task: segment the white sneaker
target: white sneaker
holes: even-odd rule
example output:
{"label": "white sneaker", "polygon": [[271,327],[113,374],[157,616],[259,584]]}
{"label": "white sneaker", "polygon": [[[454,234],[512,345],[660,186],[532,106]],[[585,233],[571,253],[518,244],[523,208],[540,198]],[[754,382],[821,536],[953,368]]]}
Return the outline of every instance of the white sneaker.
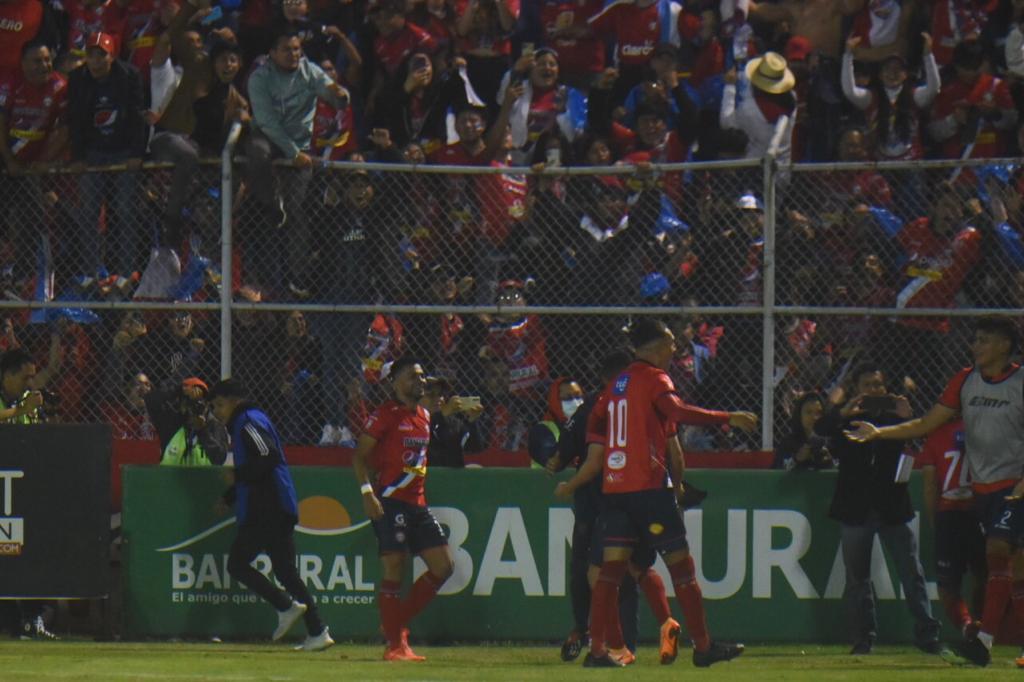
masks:
{"label": "white sneaker", "polygon": [[272,641],[279,641],[303,615],[307,610],[308,607],[304,604],[293,601],[290,607],[284,611],[278,611],[278,624],[272,636]]}
{"label": "white sneaker", "polygon": [[335,445],[338,441],[341,434],[339,428],[332,424],[328,423],[323,426],[321,438],[318,445],[322,447]]}
{"label": "white sneaker", "polygon": [[330,636],[328,628],[325,626],[322,632],[315,636],[308,636],[301,645],[294,647],[295,651],[320,651],[325,650],[334,645],[336,643]]}

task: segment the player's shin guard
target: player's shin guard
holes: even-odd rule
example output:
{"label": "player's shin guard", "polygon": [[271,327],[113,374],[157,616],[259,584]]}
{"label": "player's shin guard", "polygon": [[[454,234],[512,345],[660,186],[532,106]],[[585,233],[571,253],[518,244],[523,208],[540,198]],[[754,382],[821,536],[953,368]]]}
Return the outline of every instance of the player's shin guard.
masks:
{"label": "player's shin guard", "polygon": [[710,638],[708,634],[705,615],[700,588],[696,581],[694,560],[688,555],[685,560],[670,565],[669,569],[677,599],[682,611],[687,629],[694,643],[695,650],[699,652],[707,651],[710,646]]}
{"label": "player's shin guard", "polygon": [[382,627],[389,649],[399,646],[401,642],[402,614],[402,603],[400,597],[401,585],[400,581],[382,580],[378,597],[378,603]]}
{"label": "player's shin guard", "polygon": [[439,578],[428,570],[414,583],[407,598],[402,603],[401,625],[405,626],[424,609],[427,604],[434,598],[445,581]]}
{"label": "player's shin guard", "polygon": [[591,641],[591,652],[596,658],[605,655],[607,650],[606,646],[609,629],[613,628],[619,630],[619,638],[621,639],[620,625],[618,623],[618,599],[619,587],[627,571],[627,561],[605,561],[602,566],[595,586],[592,595],[590,619]]}
{"label": "player's shin guard", "polygon": [[1012,585],[1011,581],[1010,558],[1004,554],[989,553],[987,557],[988,569],[988,576],[983,609],[981,634],[987,646],[991,646],[991,638],[997,634],[1001,622],[1011,597]]}
{"label": "player's shin guard", "polygon": [[638,585],[643,591],[657,623],[661,625],[671,617],[671,612],[667,598],[666,589],[661,578],[651,567],[638,577]]}

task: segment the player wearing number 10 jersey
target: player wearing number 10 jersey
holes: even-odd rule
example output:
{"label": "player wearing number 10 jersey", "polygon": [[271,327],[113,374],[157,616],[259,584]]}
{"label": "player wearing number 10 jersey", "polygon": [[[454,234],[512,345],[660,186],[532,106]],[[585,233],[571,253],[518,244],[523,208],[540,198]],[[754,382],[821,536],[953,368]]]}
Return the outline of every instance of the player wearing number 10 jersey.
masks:
{"label": "player wearing number 10 jersey", "polygon": [[923,471],[925,508],[933,523],[935,541],[934,550],[939,596],[951,623],[967,636],[976,632],[978,626],[961,592],[963,579],[969,569],[975,586],[971,606],[981,605],[986,570],[984,537],[979,523],[973,512],[973,494],[970,483],[968,467],[964,457],[965,445],[964,423],[959,419],[941,427],[929,436],[918,458]]}
{"label": "player wearing number 10 jersey", "polygon": [[677,598],[694,645],[694,665],[703,666],[737,657],[743,651],[743,646],[712,642],[708,634],[701,594],[676,497],[681,491],[683,464],[680,449],[668,446],[675,437],[675,424],[729,424],[750,430],[756,426],[756,417],[749,413],[714,412],[690,406],[680,399],[666,370],[676,351],[673,333],[660,321],[644,318],[631,326],[630,337],[637,359],[611,382],[597,400],[588,420],[588,460],[571,480],[560,485],[557,494],[566,495],[597,475],[601,475],[605,506],[599,522],[603,530],[603,562],[591,599],[591,650],[583,664],[589,667],[618,667],[624,663],[613,651],[620,627],[617,619],[618,590],[635,548],[641,543],[660,553],[668,567]]}

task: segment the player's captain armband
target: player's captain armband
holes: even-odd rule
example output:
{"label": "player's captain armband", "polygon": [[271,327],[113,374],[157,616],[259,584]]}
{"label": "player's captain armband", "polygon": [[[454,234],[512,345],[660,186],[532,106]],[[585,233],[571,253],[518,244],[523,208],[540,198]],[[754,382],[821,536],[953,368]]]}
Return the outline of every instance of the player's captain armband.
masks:
{"label": "player's captain armband", "polygon": [[914,457],[905,454],[901,454],[898,462],[894,479],[896,483],[908,483],[910,479],[912,471],[914,467]]}

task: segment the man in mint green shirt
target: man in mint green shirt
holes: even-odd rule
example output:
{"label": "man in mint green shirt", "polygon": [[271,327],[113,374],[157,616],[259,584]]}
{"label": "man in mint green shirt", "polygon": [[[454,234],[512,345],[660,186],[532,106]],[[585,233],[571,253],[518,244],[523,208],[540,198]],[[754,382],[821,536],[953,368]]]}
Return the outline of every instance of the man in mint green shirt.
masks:
{"label": "man in mint green shirt", "polygon": [[[264,222],[255,231],[256,235],[271,236],[273,229],[288,225],[287,252],[288,283],[293,294],[300,298],[308,297],[308,282],[304,281],[311,245],[304,203],[312,172],[313,160],[309,153],[317,101],[323,99],[339,109],[346,106],[349,96],[347,90],[335,82],[318,66],[303,56],[301,40],[297,34],[286,31],[275,38],[267,59],[249,76],[248,91],[253,113],[252,129],[245,145],[247,161],[247,183],[252,199],[257,205],[248,209],[247,215]],[[277,158],[292,161],[295,170],[279,169],[280,195],[274,192],[274,169],[271,162]],[[266,268],[256,263],[257,278],[268,279]],[[276,261],[277,257],[265,242],[258,246]]]}

